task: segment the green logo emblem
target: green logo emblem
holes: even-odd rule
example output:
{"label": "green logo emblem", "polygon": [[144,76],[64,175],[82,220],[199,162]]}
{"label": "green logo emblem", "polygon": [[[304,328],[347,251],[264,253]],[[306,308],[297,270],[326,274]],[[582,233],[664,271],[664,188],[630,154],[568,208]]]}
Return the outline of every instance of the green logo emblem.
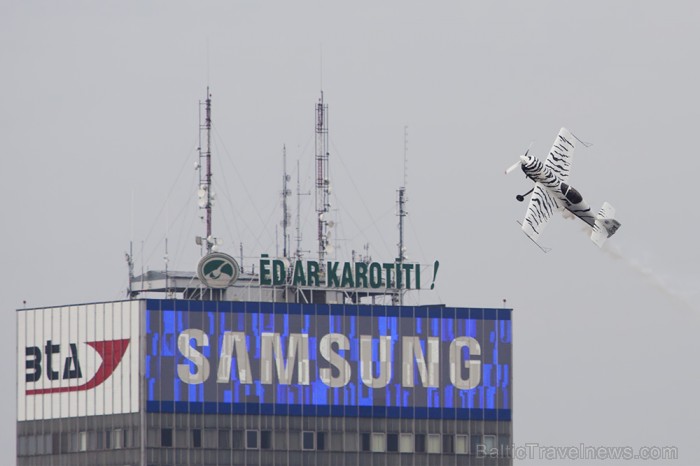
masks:
{"label": "green logo emblem", "polygon": [[211,288],[226,288],[232,285],[238,279],[240,272],[239,266],[235,259],[227,254],[216,252],[203,257],[200,261],[197,270],[199,278],[204,286]]}

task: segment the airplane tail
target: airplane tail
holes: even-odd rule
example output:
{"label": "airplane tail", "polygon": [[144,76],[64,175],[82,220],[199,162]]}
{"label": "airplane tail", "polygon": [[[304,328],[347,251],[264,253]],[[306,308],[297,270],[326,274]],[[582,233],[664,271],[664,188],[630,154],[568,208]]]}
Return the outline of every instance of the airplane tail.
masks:
{"label": "airplane tail", "polygon": [[596,217],[591,235],[591,239],[598,247],[602,247],[605,241],[617,231],[621,226],[620,222],[615,219],[615,208],[607,202],[604,203]]}

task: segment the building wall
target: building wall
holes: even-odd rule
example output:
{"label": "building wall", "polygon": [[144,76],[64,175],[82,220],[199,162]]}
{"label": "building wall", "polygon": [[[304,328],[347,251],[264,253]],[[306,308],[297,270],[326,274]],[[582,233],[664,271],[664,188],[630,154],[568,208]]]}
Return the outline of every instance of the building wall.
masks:
{"label": "building wall", "polygon": [[37,309],[19,310],[17,316],[18,335],[17,368],[17,421],[77,417],[138,412],[140,404],[139,391],[139,365],[140,303],[135,300]]}
{"label": "building wall", "polygon": [[140,430],[141,422],[139,414],[117,414],[119,415],[86,416],[63,419],[18,422],[17,429],[17,464],[21,466],[80,466],[84,465],[109,466],[140,465]]}
{"label": "building wall", "polygon": [[[151,413],[146,415],[145,465],[299,465],[416,465],[510,465],[507,447],[511,444],[511,423],[507,421],[475,421],[318,417],[182,414]],[[27,421],[18,424],[18,465],[101,465],[108,466],[139,465],[141,456],[141,417],[137,414],[87,417],[46,421]],[[485,441],[489,436],[501,453],[487,457],[477,450]],[[248,444],[247,437],[252,435],[257,441],[257,445]],[[416,443],[423,443],[422,451],[416,451]],[[464,442],[465,449],[460,448],[460,442]]]}
{"label": "building wall", "polygon": [[[512,441],[511,340],[510,311],[409,308],[346,308],[263,303],[197,302],[148,300],[75,306],[35,310],[18,318],[18,465],[101,465],[105,466],[214,465],[502,465],[513,464],[508,451]],[[347,386],[330,389],[316,379],[323,363],[317,354],[308,356],[312,381],[305,385],[299,381],[299,366],[294,365],[293,377],[281,382],[277,362],[270,383],[261,383],[260,331],[279,332],[283,349],[288,349],[290,333],[310,332],[310,352],[317,351],[320,336],[330,331],[346,333],[356,339],[365,332],[374,339],[389,331],[397,358],[402,357],[401,338],[415,331],[413,317],[441,316],[442,321],[467,315],[471,321],[465,325],[426,320],[417,331],[424,341],[432,334],[441,337],[440,388],[424,390],[425,381],[414,362],[414,388],[403,385],[401,362],[392,360],[395,384],[373,398],[359,375],[362,369],[357,346],[343,354],[354,374]],[[255,382],[243,385],[235,361],[226,384],[217,380],[223,330],[245,331]],[[464,374],[480,373],[480,385],[464,392],[444,387],[451,381],[445,355],[455,329],[482,342],[480,354],[464,348],[459,364],[465,363]],[[90,341],[129,339],[128,349],[118,361],[113,359],[110,375],[100,386],[100,397],[95,397],[97,387],[86,382],[105,367],[99,352],[90,350]],[[187,378],[202,367],[181,350],[189,344],[210,361],[210,380]],[[54,373],[60,368],[61,378],[47,378],[46,345],[61,345],[52,357]],[[208,332],[209,347],[204,347],[182,331],[196,327]],[[76,367],[70,343],[75,343],[82,372],[81,377],[62,378]],[[346,389],[356,393],[342,395],[351,405],[334,402]],[[335,312],[339,319],[330,330],[328,316]],[[233,393],[249,393],[241,402],[235,402]],[[380,361],[372,361],[371,369],[376,377]],[[469,359],[477,357],[482,364],[469,366]],[[286,314],[289,308],[294,317],[271,317]],[[32,390],[56,390],[44,394]],[[397,325],[390,318],[404,319]]]}

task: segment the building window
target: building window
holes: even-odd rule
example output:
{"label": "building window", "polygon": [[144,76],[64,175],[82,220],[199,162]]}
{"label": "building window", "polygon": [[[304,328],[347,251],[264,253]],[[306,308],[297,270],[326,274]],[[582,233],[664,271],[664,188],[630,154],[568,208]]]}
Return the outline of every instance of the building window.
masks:
{"label": "building window", "polygon": [[246,433],[246,449],[258,449],[258,431],[256,430],[247,430]]}
{"label": "building window", "polygon": [[412,453],[414,446],[413,438],[413,434],[407,433],[403,433],[399,435],[399,451],[402,453]]}
{"label": "building window", "polygon": [[448,434],[444,434],[443,436],[442,453],[444,453],[449,454],[454,453],[453,446],[453,435]]}
{"label": "building window", "polygon": [[386,437],[384,433],[372,433],[371,440],[371,452],[386,452]]}
{"label": "building window", "polygon": [[20,436],[18,439],[18,445],[17,449],[18,453],[18,456],[23,456],[28,454],[28,441],[26,436]]}
{"label": "building window", "polygon": [[498,435],[498,443],[499,453],[498,451],[499,456],[510,458],[512,454],[512,450],[513,446],[510,443],[510,436],[506,435]]}
{"label": "building window", "polygon": [[316,435],[316,449],[320,451],[326,450],[325,445],[325,433],[323,432],[318,432]]}
{"label": "building window", "polygon": [[371,435],[370,433],[361,433],[361,451],[371,451],[370,445],[370,441]]}
{"label": "building window", "polygon": [[[344,451],[350,451],[354,452],[358,451],[360,445],[359,443],[363,434],[359,434],[355,432],[347,432],[341,435],[342,443],[343,441]],[[369,439],[367,443],[369,446]],[[336,435],[334,433],[334,438]]]}
{"label": "building window", "polygon": [[266,430],[264,430],[260,432],[260,448],[263,449],[272,449],[272,431]]}
{"label": "building window", "polygon": [[43,438],[44,448],[44,453],[48,455],[52,454],[53,452],[53,448],[52,435],[50,434],[45,434],[38,438],[40,442]]}
{"label": "building window", "polygon": [[173,430],[170,428],[165,428],[161,429],[161,446],[164,447],[172,447],[173,445]]}
{"label": "building window", "polygon": [[493,455],[498,453],[497,444],[497,439],[495,435],[484,435],[483,440],[484,452],[488,455]]}
{"label": "building window", "polygon": [[82,452],[87,451],[87,433],[86,431],[82,431],[78,433],[78,450]]}
{"label": "building window", "polygon": [[[25,450],[24,455],[32,455],[41,454],[40,450],[41,448],[41,441],[35,436],[29,436],[27,437],[20,437],[20,440],[25,439],[26,443],[25,444]],[[21,448],[21,441],[20,443],[20,450]]]}
{"label": "building window", "polygon": [[313,450],[315,449],[314,440],[314,432],[307,431],[303,431],[305,432],[302,432],[302,449],[305,450]]}
{"label": "building window", "polygon": [[124,437],[124,431],[121,429],[116,429],[111,432],[112,442],[111,444],[113,449],[121,449],[125,447]]}
{"label": "building window", "polygon": [[231,449],[231,430],[218,430],[218,449]]}
{"label": "building window", "polygon": [[398,439],[398,434],[394,433],[388,433],[386,437],[386,451],[389,452],[398,452],[399,450]]}
{"label": "building window", "polygon": [[246,445],[246,431],[242,430],[231,430],[231,448],[235,450],[245,449]]}
{"label": "building window", "polygon": [[202,446],[202,433],[201,429],[193,429],[192,432],[192,447],[195,448],[201,448]]}
{"label": "building window", "polygon": [[415,434],[415,452],[419,453],[423,453],[426,451],[426,447],[425,434]]}
{"label": "building window", "polygon": [[27,454],[30,455],[36,455],[37,453],[37,441],[36,437],[32,436],[28,436],[27,439]]}
{"label": "building window", "polygon": [[218,430],[210,429],[201,429],[201,442],[202,448],[213,449],[218,448]]}
{"label": "building window", "polygon": [[454,454],[469,454],[469,435],[456,435],[454,443]]}
{"label": "building window", "polygon": [[436,454],[441,452],[441,434],[428,434],[427,437],[426,451],[430,454]]}

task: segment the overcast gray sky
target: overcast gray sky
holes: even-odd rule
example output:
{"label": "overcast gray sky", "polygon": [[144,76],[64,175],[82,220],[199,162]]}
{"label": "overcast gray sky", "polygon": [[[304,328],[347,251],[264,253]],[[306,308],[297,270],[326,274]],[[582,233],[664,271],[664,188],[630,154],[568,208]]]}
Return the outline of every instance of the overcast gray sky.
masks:
{"label": "overcast gray sky", "polygon": [[[700,464],[697,442],[700,330],[697,182],[700,166],[696,133],[700,125],[700,6],[699,2],[582,1],[476,2],[357,1],[349,2],[24,2],[0,1],[0,137],[3,153],[0,185],[5,215],[0,235],[3,323],[1,372],[7,375],[0,417],[4,432],[15,430],[15,311],[25,299],[30,307],[121,299],[127,284],[124,252],[134,240],[137,270],[163,268],[164,238],[168,236],[170,268],[193,271],[199,254],[192,237],[203,232],[196,206],[197,104],[210,84],[214,100],[215,185],[219,198],[213,228],[235,256],[242,241],[248,267],[259,253],[275,253],[275,228],[280,219],[281,147],[286,144],[293,181],[299,159],[303,191],[312,187],[314,105],[322,88],[330,110],[331,171],[337,220],[337,258],[345,259],[368,242],[374,259],[391,260],[396,254],[395,192],[403,180],[404,126],[408,126],[409,258],[427,263],[440,259],[436,291],[419,293],[411,302],[480,307],[514,306],[515,367],[514,434],[516,444],[565,445],[678,446],[680,460],[655,464]],[[531,187],[521,174],[502,175],[533,140],[533,154],[543,159],[562,125],[593,146],[577,149],[570,181],[596,209],[606,200],[615,206],[622,227],[601,252],[583,233],[582,222],[555,217],[540,240],[553,251],[544,255],[518,229],[526,207],[513,198]],[[311,205],[307,196],[302,209],[305,248],[312,249]],[[14,436],[0,436],[0,464],[14,462]]]}

